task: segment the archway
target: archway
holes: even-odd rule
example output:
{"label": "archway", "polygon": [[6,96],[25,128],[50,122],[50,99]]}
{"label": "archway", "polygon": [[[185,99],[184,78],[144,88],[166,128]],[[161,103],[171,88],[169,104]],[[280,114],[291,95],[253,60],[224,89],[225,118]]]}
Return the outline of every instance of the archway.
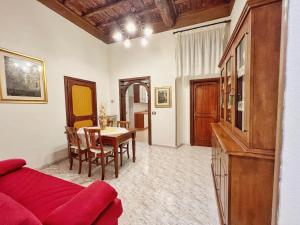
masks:
{"label": "archway", "polygon": [[151,105],[151,80],[150,76],[147,76],[143,77],[137,77],[133,78],[119,79],[119,93],[120,113],[120,120],[126,120],[126,93],[128,89],[131,85],[138,84],[142,86],[146,89],[148,101],[147,106],[148,104],[148,144],[151,145],[152,143],[152,134]]}

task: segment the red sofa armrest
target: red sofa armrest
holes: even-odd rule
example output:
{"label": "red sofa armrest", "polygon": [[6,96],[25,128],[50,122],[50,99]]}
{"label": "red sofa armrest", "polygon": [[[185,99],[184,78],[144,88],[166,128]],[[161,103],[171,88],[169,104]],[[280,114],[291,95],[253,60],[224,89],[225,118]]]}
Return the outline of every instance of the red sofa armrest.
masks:
{"label": "red sofa armrest", "polygon": [[0,161],[0,176],[1,176],[16,170],[26,165],[26,161],[23,159],[10,159],[6,160]]}
{"label": "red sofa armrest", "polygon": [[96,181],[76,195],[70,200],[56,209],[47,217],[43,223],[45,225],[88,225],[92,224],[97,218],[109,205],[117,196],[117,191],[108,184],[104,182],[100,181]]}
{"label": "red sofa armrest", "polygon": [[1,192],[0,193],[0,218],[1,224],[10,225],[42,225],[42,223],[27,209],[19,203],[17,202],[9,196]]}

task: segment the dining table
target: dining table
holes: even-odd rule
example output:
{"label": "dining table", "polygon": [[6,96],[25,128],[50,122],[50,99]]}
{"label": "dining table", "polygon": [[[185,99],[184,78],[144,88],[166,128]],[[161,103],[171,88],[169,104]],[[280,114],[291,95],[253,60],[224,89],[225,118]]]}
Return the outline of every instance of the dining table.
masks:
{"label": "dining table", "polygon": [[[135,140],[136,136],[136,130],[134,129],[129,129],[118,127],[106,127],[103,129],[101,129],[101,136],[102,144],[105,145],[112,146],[113,148],[114,156],[115,172],[115,176],[117,179],[119,172],[118,151],[119,145],[131,139],[132,141],[132,161],[135,162],[136,158],[136,144]],[[83,146],[86,146],[86,141],[85,137],[84,128],[101,128],[99,127],[83,127],[77,130],[77,132]]]}

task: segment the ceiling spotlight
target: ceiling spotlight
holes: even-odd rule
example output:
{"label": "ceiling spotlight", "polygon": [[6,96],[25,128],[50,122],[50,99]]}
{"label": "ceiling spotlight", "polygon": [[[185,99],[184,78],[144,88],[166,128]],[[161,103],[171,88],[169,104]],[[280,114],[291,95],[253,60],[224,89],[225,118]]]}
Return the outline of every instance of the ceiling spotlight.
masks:
{"label": "ceiling spotlight", "polygon": [[135,23],[131,21],[126,24],[126,29],[128,33],[133,34],[135,33],[137,29]]}
{"label": "ceiling spotlight", "polygon": [[123,38],[123,36],[121,32],[119,31],[117,32],[115,32],[113,36],[113,39],[118,42],[122,40]]}
{"label": "ceiling spotlight", "polygon": [[147,39],[143,37],[141,40],[141,45],[144,47],[148,45],[148,40]]}
{"label": "ceiling spotlight", "polygon": [[124,46],[127,48],[130,48],[131,47],[131,43],[130,39],[126,39],[124,42]]}
{"label": "ceiling spotlight", "polygon": [[149,36],[153,33],[153,29],[150,27],[145,27],[144,30],[144,34],[147,38]]}

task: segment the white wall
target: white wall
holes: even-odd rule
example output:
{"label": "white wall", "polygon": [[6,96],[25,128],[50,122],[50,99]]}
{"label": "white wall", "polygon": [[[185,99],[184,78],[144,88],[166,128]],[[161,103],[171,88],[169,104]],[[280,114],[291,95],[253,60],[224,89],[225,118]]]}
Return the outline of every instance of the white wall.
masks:
{"label": "white wall", "polygon": [[286,58],[286,83],[284,99],[283,125],[282,156],[280,176],[279,211],[279,216],[278,225],[298,225],[300,220],[299,206],[300,202],[300,151],[299,147],[300,127],[300,91],[299,87],[300,81],[300,66],[299,62],[300,54],[300,47],[299,43],[300,35],[300,26],[299,22],[300,18],[300,4],[299,0],[289,0],[288,15],[288,29],[287,38],[288,38]]}
{"label": "white wall", "polygon": [[[175,106],[174,102],[175,96],[175,43],[172,32],[166,32],[162,33],[156,34],[150,39],[149,45],[145,48],[141,47],[139,38],[133,40],[133,46],[129,49],[125,48],[122,43],[113,44],[109,46],[109,61],[111,88],[111,98],[115,101],[111,105],[112,112],[119,115],[119,104],[118,79],[142,76],[151,76],[152,92],[152,111],[156,111],[156,115],[152,115],[152,134],[153,144],[171,146],[175,146],[175,127]],[[158,87],[161,86],[171,86],[173,90],[172,95],[173,105],[172,103],[172,108],[159,109],[154,107],[154,87]]]}
{"label": "white wall", "polygon": [[63,76],[65,75],[77,77],[97,82],[98,103],[109,100],[109,84],[107,54],[107,46],[87,33],[35,0],[1,0],[0,13],[0,47],[26,54],[32,56],[44,59],[46,64],[46,74],[48,82],[48,86],[49,104],[0,104],[0,159],[15,157],[24,157],[32,167],[39,167],[65,156],[66,138],[64,134],[64,127],[66,123]]}
{"label": "white wall", "polygon": [[235,1],[231,14],[230,32],[230,34],[232,33],[237,23],[243,9],[245,5],[246,1],[247,0],[235,0]]}
{"label": "white wall", "polygon": [[133,106],[133,110],[134,114],[136,112],[140,112],[147,111],[148,107],[148,104],[144,103],[134,103]]}

